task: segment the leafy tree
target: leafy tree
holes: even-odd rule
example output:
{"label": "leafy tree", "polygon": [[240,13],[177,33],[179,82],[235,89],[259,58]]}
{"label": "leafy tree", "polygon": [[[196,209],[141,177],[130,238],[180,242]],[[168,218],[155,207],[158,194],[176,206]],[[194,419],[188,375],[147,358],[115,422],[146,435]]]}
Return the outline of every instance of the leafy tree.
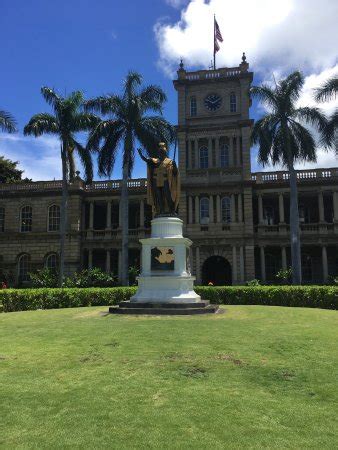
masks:
{"label": "leafy tree", "polygon": [[[99,173],[110,177],[114,166],[118,151],[121,149],[122,155],[122,171],[123,175],[121,195],[122,209],[122,284],[128,286],[128,180],[131,176],[134,164],[135,154],[135,145],[138,141],[145,149],[149,155],[153,155],[160,141],[172,142],[174,138],[174,129],[162,116],[162,110],[163,104],[166,100],[166,96],[160,87],[152,85],[142,88],[142,76],[135,72],[129,72],[125,80],[122,95],[107,95],[86,101],[86,110],[100,112],[103,116],[108,116],[107,120],[101,120],[90,134],[87,145],[89,149],[99,151],[98,163]],[[149,112],[154,112],[158,115],[148,115]]]}
{"label": "leafy tree", "polygon": [[301,284],[301,259],[297,183],[297,174],[294,168],[295,163],[301,161],[316,162],[316,144],[311,132],[302,124],[304,123],[316,126],[321,133],[327,125],[326,118],[318,108],[302,107],[297,107],[296,103],[299,98],[304,83],[304,79],[301,73],[297,71],[277,83],[274,88],[264,84],[258,87],[254,86],[250,89],[251,94],[263,103],[269,111],[253,125],[252,142],[259,145],[258,160],[263,166],[272,163],[272,165],[280,164],[287,167],[289,172],[290,192],[290,223],[291,243],[292,277],[293,284]]}
{"label": "leafy tree", "polygon": [[59,285],[62,286],[64,274],[64,252],[67,221],[68,182],[72,180],[75,172],[74,153],[76,151],[85,169],[87,182],[91,182],[93,174],[93,169],[91,155],[87,148],[83,147],[75,138],[76,133],[90,129],[97,123],[98,119],[95,115],[83,112],[83,94],[79,91],[72,92],[69,96],[63,97],[50,88],[42,86],[41,91],[42,95],[48,104],[52,106],[54,114],[45,113],[41,113],[34,115],[24,129],[24,135],[33,135],[36,137],[46,134],[53,134],[59,137],[61,150],[62,172],[62,194],[61,213],[60,236],[60,258]]}
{"label": "leafy tree", "polygon": [[[338,108],[336,108],[329,120],[327,124],[322,133],[322,140],[323,144],[327,147],[331,147],[336,146],[335,150],[338,157],[338,149],[336,131],[338,127]],[[326,81],[321,87],[315,90],[315,100],[318,102],[326,102],[332,100],[336,98],[338,94],[338,77],[336,76]]]}
{"label": "leafy tree", "polygon": [[12,133],[16,132],[17,130],[16,122],[13,116],[9,113],[5,111],[1,110],[0,111],[0,130],[5,132]]}
{"label": "leafy tree", "polygon": [[22,175],[23,171],[18,169],[17,170],[18,161],[11,161],[10,159],[6,159],[4,156],[0,156],[0,183],[8,183],[21,182],[26,181],[24,182],[32,181],[26,178],[22,180]]}

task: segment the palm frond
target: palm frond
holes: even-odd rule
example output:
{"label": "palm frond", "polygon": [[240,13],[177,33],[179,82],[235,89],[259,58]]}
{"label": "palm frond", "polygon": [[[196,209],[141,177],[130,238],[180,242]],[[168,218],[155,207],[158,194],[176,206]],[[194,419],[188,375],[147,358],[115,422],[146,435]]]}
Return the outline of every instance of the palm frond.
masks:
{"label": "palm frond", "polygon": [[9,113],[5,111],[1,110],[0,111],[0,130],[5,131],[3,132],[13,133],[17,131],[17,125],[15,120],[13,116]]}
{"label": "palm frond", "polygon": [[151,110],[162,114],[163,104],[167,99],[166,95],[162,89],[158,86],[154,85],[150,85],[143,89],[140,94],[141,110],[144,112]]}
{"label": "palm frond", "polygon": [[315,100],[318,102],[326,102],[336,98],[338,91],[338,77],[334,76],[328,80],[320,87],[316,89],[315,90]]}
{"label": "palm frond", "polygon": [[289,103],[293,104],[300,96],[304,82],[304,78],[301,72],[295,71],[286,78],[279,83],[280,88],[279,92]]}
{"label": "palm frond", "polygon": [[87,131],[91,130],[96,127],[101,120],[99,117],[93,114],[89,113],[79,113],[75,115],[74,119],[73,130],[74,132],[81,131]]}
{"label": "palm frond", "polygon": [[33,116],[28,123],[24,128],[24,135],[33,135],[36,137],[40,136],[43,134],[58,134],[60,131],[60,127],[55,117],[50,114],[46,113],[40,113]]}
{"label": "palm frond", "polygon": [[73,140],[74,148],[75,149],[84,168],[85,175],[85,179],[86,183],[90,184],[92,182],[93,178],[93,164],[92,160],[91,153],[88,149],[89,148],[84,147],[78,142],[75,140]]}
{"label": "palm frond", "polygon": [[302,107],[298,108],[292,112],[291,117],[300,121],[307,123],[316,127],[321,133],[327,125],[327,120],[324,114],[320,110],[319,108],[313,107]]}
{"label": "palm frond", "polygon": [[124,82],[124,91],[123,98],[126,99],[130,99],[134,96],[136,95],[136,88],[141,85],[142,81],[142,75],[138,73],[130,70]]}
{"label": "palm frond", "polygon": [[276,93],[269,86],[265,84],[261,85],[263,86],[252,86],[249,91],[250,95],[257,99],[264,104],[270,109],[275,112],[278,108],[278,105]]}
{"label": "palm frond", "polygon": [[45,86],[41,88],[41,93],[44,98],[46,102],[54,107],[60,104],[62,100],[62,98],[59,94],[58,95],[54,89]]}
{"label": "palm frond", "polygon": [[106,137],[103,145],[99,153],[98,164],[99,174],[102,175],[108,176],[110,177],[114,167],[118,150],[119,144],[122,139],[124,133],[123,129],[115,127],[110,130]]}
{"label": "palm frond", "polygon": [[338,108],[336,108],[330,119],[328,121],[326,126],[323,131],[322,129],[320,144],[326,149],[335,148],[335,152],[338,157]]}

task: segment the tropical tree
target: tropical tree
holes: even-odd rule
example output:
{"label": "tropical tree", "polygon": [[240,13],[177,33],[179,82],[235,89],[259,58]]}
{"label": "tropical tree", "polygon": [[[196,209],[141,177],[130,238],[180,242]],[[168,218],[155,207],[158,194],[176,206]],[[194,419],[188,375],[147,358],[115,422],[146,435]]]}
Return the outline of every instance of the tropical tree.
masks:
{"label": "tropical tree", "polygon": [[298,202],[297,175],[294,166],[296,162],[307,161],[316,162],[316,144],[311,132],[302,124],[307,124],[317,127],[321,133],[327,124],[326,118],[318,108],[304,107],[297,107],[297,100],[299,99],[304,82],[304,77],[297,71],[280,81],[273,88],[265,84],[258,87],[254,86],[250,89],[250,93],[265,105],[268,112],[254,124],[252,135],[252,144],[259,144],[258,161],[264,166],[270,163],[274,165],[279,164],[286,166],[289,172],[290,194],[290,223],[291,243],[292,277],[293,284],[301,284],[301,259]]}
{"label": "tropical tree", "polygon": [[[335,151],[338,157],[338,148],[336,134],[335,134],[338,127],[338,108],[336,108],[329,120],[327,124],[322,133],[322,141],[325,146],[330,148],[336,145]],[[336,76],[326,81],[323,85],[315,90],[315,100],[318,102],[327,102],[332,100],[336,98],[338,94],[338,77]]]}
{"label": "tropical tree", "polygon": [[59,137],[60,144],[62,167],[62,193],[61,210],[60,233],[60,254],[59,277],[59,285],[62,286],[64,274],[64,259],[65,241],[67,226],[68,182],[72,180],[75,172],[74,153],[76,151],[85,169],[86,178],[87,182],[91,182],[93,174],[93,169],[91,155],[87,148],[83,146],[77,141],[75,137],[78,132],[89,130],[100,120],[94,115],[83,111],[83,105],[84,101],[83,94],[79,91],[72,92],[69,96],[65,97],[61,96],[54,90],[48,87],[41,87],[41,93],[48,104],[52,107],[54,114],[44,113],[39,113],[33,116],[25,127],[24,132],[25,135],[33,135],[36,137],[46,134],[53,134]]}
{"label": "tropical tree", "polygon": [[0,156],[0,183],[8,183],[27,182],[31,181],[30,179],[26,178],[22,179],[22,175],[24,171],[17,168],[17,165],[20,163],[17,161],[13,161],[9,159],[7,159],[3,156]]}
{"label": "tropical tree", "polygon": [[0,130],[5,132],[12,133],[16,132],[17,131],[16,122],[13,116],[9,113],[5,111],[1,110],[0,111]]}
{"label": "tropical tree", "polygon": [[[90,150],[99,151],[98,162],[98,168],[101,175],[110,176],[118,153],[121,149],[122,155],[121,215],[122,221],[122,261],[121,280],[123,285],[128,285],[128,180],[131,176],[135,158],[135,146],[136,142],[143,146],[149,155],[153,155],[160,141],[171,143],[174,139],[174,129],[162,116],[163,104],[166,100],[166,95],[160,87],[153,85],[142,87],[142,76],[135,72],[129,72],[124,82],[122,95],[108,95],[88,100],[85,106],[86,110],[98,112],[107,117],[107,120],[101,120],[90,134],[87,145]],[[158,115],[148,115],[152,112]]]}

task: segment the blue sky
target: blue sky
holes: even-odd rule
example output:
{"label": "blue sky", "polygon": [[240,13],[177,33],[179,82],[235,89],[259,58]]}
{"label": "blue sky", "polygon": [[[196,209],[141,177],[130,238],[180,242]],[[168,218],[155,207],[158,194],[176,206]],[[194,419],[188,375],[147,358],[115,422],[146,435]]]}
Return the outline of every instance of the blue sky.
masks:
{"label": "blue sky", "polygon": [[[271,78],[271,73],[283,74],[299,66],[310,79],[310,86],[337,69],[336,49],[329,49],[326,40],[338,39],[332,17],[337,17],[338,9],[336,0],[322,0],[322,10],[326,3],[328,11],[326,15],[320,10],[318,29],[323,30],[320,44],[310,41],[317,25],[311,18],[318,7],[316,0],[268,0],[241,0],[235,5],[229,0],[131,0],[127,1],[107,0],[60,0],[56,2],[36,0],[1,0],[0,37],[2,44],[1,62],[0,107],[14,114],[21,130],[30,117],[37,112],[49,110],[40,94],[40,87],[46,85],[56,88],[62,93],[68,93],[76,89],[83,90],[86,97],[118,91],[128,70],[132,69],[142,73],[145,83],[155,83],[161,85],[168,95],[168,101],[165,107],[165,118],[176,124],[176,95],[171,79],[181,55],[189,66],[195,68],[206,67],[211,57],[210,36],[212,13],[216,13],[225,41],[219,56],[220,65],[238,65],[242,50],[247,50],[251,69],[255,71],[255,83]],[[20,133],[15,136],[0,135],[0,153],[19,161],[26,174],[36,180],[58,177],[60,172],[59,152],[57,143],[52,136],[40,139],[24,138]],[[302,19],[302,39],[307,39],[308,46],[295,36],[297,50],[286,38],[282,43],[279,35],[285,36],[285,30],[296,33],[294,25],[298,13]],[[134,173],[135,177],[144,175],[144,169],[141,163],[137,162]],[[253,16],[252,3],[257,5],[257,21]],[[244,33],[232,28],[234,23],[245,29]],[[255,106],[252,110],[252,116],[256,117],[259,112]],[[332,165],[332,158],[326,158],[323,164]],[[120,177],[118,161],[114,177]],[[262,19],[262,10],[265,15],[263,25],[258,21]],[[253,154],[253,169],[257,168]],[[311,17],[306,13],[310,5]],[[267,20],[270,26],[264,25]]]}

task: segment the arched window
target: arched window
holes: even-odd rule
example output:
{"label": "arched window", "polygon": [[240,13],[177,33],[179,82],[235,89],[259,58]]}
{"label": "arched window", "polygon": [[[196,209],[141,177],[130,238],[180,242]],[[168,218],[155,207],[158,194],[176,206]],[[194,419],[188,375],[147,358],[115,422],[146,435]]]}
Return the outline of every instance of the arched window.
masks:
{"label": "arched window", "polygon": [[21,225],[20,226],[21,232],[28,232],[32,231],[32,207],[30,206],[25,206],[21,208],[21,213],[20,217],[21,221]]}
{"label": "arched window", "polygon": [[208,168],[208,148],[204,146],[200,148],[199,152],[200,168]]}
{"label": "arched window", "polygon": [[4,207],[0,207],[0,232],[4,232],[5,226],[5,209]]}
{"label": "arched window", "polygon": [[194,96],[190,98],[190,115],[192,116],[196,116],[197,114],[197,107],[196,96],[195,98]]}
{"label": "arched window", "polygon": [[236,94],[233,92],[231,92],[230,97],[230,112],[235,113],[237,110],[237,103]]}
{"label": "arched window", "polygon": [[18,263],[18,277],[19,283],[29,281],[30,263],[30,257],[28,254],[24,254],[20,256]]}
{"label": "arched window", "polygon": [[230,223],[231,221],[231,204],[230,197],[223,197],[221,203],[222,221],[224,223]]}
{"label": "arched window", "polygon": [[228,167],[229,165],[229,146],[226,144],[222,144],[220,150],[220,166],[223,167]]}
{"label": "arched window", "polygon": [[203,197],[200,201],[200,223],[203,224],[209,223],[209,200],[207,197]]}
{"label": "arched window", "polygon": [[50,253],[46,258],[45,262],[45,266],[48,270],[49,269],[54,272],[57,270],[57,255],[54,253]]}
{"label": "arched window", "polygon": [[60,229],[60,207],[57,205],[51,205],[48,209],[48,231],[59,231]]}

